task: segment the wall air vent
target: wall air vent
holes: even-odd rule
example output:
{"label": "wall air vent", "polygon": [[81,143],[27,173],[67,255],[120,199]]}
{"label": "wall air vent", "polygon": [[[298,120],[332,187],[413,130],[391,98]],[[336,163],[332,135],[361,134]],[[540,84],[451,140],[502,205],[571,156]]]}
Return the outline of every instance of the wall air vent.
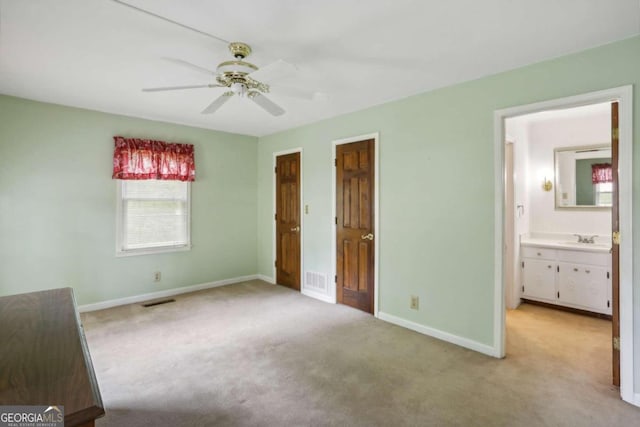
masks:
{"label": "wall air vent", "polygon": [[312,290],[318,292],[326,293],[327,289],[327,275],[317,272],[307,271],[305,274],[305,283],[304,285],[306,289]]}
{"label": "wall air vent", "polygon": [[174,302],[175,302],[175,299],[162,299],[160,300],[149,301],[145,303],[140,304],[142,305],[141,306],[146,308],[169,303]]}

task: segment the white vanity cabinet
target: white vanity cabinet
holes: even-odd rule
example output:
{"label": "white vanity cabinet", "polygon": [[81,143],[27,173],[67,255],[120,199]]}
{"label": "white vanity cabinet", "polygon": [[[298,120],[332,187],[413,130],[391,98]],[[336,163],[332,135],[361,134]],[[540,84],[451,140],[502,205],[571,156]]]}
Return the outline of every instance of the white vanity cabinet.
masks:
{"label": "white vanity cabinet", "polygon": [[555,260],[526,259],[526,267],[523,272],[523,278],[525,286],[523,286],[523,296],[541,299],[550,302],[555,302],[557,292],[555,281],[556,271]]}
{"label": "white vanity cabinet", "polygon": [[607,269],[603,267],[599,267],[588,265],[572,264],[559,262],[558,283],[558,297],[559,303],[582,308],[603,313],[610,313],[610,301],[607,290]]}
{"label": "white vanity cabinet", "polygon": [[556,248],[551,248],[523,245],[521,249],[523,274],[522,297],[526,299],[560,305],[603,314],[611,315],[611,255],[602,251],[596,252]]}

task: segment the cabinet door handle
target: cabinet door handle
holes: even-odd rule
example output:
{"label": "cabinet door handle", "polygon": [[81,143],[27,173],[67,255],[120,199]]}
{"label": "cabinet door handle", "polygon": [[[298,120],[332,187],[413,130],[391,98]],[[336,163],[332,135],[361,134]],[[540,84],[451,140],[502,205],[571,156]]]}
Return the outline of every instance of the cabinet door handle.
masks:
{"label": "cabinet door handle", "polygon": [[590,272],[590,270],[585,270],[585,271],[588,275]]}
{"label": "cabinet door handle", "polygon": [[551,269],[553,267],[550,265],[548,265],[548,269]]}
{"label": "cabinet door handle", "polygon": [[542,256],[542,253],[541,252],[537,252],[537,256]]}
{"label": "cabinet door handle", "polygon": [[574,272],[578,272],[579,271],[578,268],[574,268],[573,270]]}

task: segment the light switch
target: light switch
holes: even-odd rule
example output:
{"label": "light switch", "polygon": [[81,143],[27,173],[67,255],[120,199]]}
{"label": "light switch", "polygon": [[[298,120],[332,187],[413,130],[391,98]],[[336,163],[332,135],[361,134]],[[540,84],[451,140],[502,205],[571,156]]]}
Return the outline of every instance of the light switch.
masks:
{"label": "light switch", "polygon": [[304,212],[305,210],[305,214],[309,214],[309,205],[305,205]]}

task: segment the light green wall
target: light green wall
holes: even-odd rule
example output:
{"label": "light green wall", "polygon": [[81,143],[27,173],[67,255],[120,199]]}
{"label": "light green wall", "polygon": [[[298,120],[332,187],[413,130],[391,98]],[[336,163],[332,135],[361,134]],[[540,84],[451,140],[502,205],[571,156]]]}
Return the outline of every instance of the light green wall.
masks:
{"label": "light green wall", "polygon": [[[79,305],[252,274],[256,272],[256,224],[257,196],[256,153],[257,138],[193,128],[41,103],[0,95],[0,295],[4,295],[65,286],[73,286]],[[115,225],[116,183],[111,178],[114,135],[149,138],[194,144],[197,176],[192,186],[192,251],[117,258],[115,254]],[[162,271],[162,282],[153,284],[154,271]]]}
{"label": "light green wall", "polygon": [[[634,141],[638,140],[639,122],[640,36],[621,42],[431,92],[261,138],[258,147],[258,262],[260,274],[272,276],[272,236],[273,218],[272,157],[274,152],[296,147],[303,147],[303,181],[304,203],[310,205],[310,213],[304,216],[304,238],[305,270],[326,272],[331,277],[331,198],[332,140],[376,132],[380,132],[380,228],[377,238],[380,249],[380,311],[491,346],[493,341],[494,243],[494,145],[493,113],[499,109],[635,83]],[[640,208],[636,197],[634,203],[634,241],[640,242]],[[640,150],[634,150],[634,189],[640,182]],[[636,309],[640,306],[640,269],[635,269]],[[419,295],[420,311],[409,310],[410,295]]]}

